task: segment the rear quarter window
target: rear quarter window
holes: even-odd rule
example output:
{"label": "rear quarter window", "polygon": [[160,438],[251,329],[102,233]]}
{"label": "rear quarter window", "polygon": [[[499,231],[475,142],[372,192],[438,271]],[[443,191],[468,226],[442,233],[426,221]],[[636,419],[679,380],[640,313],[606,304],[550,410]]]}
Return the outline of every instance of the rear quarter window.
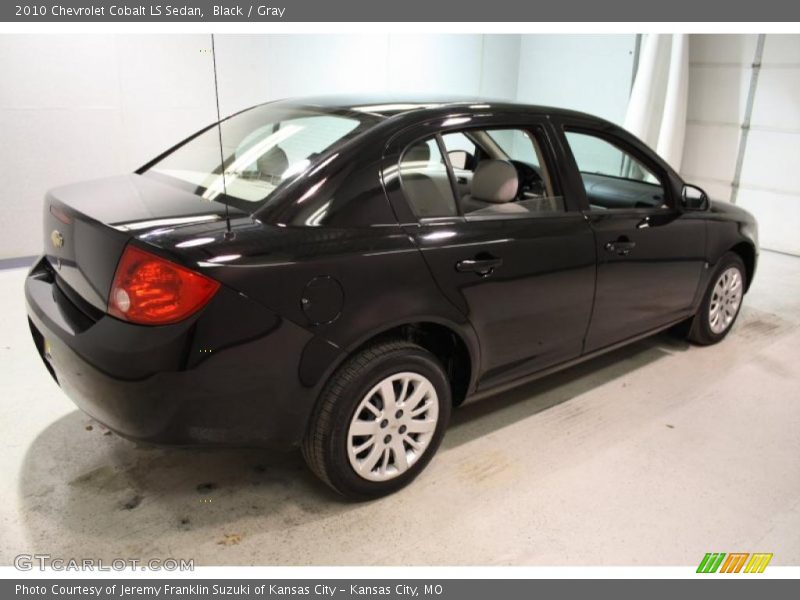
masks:
{"label": "rear quarter window", "polygon": [[158,177],[191,191],[205,199],[230,204],[251,213],[256,211],[280,187],[314,165],[321,157],[331,153],[351,139],[377,123],[375,117],[359,113],[328,113],[319,110],[267,104],[230,117],[185,143],[144,170],[144,174]]}

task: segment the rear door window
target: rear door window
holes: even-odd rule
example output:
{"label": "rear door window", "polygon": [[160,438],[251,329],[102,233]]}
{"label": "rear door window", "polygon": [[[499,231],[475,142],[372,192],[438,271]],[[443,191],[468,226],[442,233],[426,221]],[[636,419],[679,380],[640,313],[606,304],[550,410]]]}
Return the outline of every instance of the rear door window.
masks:
{"label": "rear door window", "polygon": [[566,211],[564,199],[558,193],[538,134],[525,128],[476,128],[452,131],[417,142],[408,147],[402,156],[399,167],[403,192],[415,215],[419,218],[463,216],[469,219],[511,219],[549,216]]}
{"label": "rear door window", "polygon": [[404,193],[416,216],[420,218],[428,218],[456,216],[458,212],[447,166],[436,139],[432,137],[412,145],[404,152],[399,165],[401,183]]}
{"label": "rear door window", "polygon": [[553,180],[542,150],[542,145],[535,134],[523,128],[500,128],[490,129],[466,130],[459,134],[468,138],[476,146],[475,159],[469,167],[471,172],[465,180],[461,180],[459,170],[454,168],[459,186],[459,201],[465,216],[518,218],[539,216],[565,211],[565,205],[562,197],[556,194]]}

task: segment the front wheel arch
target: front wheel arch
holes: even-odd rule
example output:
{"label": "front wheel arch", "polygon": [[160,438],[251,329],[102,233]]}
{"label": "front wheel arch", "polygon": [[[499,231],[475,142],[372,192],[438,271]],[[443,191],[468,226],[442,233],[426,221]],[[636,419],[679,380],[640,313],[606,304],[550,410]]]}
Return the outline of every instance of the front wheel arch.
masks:
{"label": "front wheel arch", "polygon": [[[715,344],[723,340],[729,333],[740,312],[747,283],[746,265],[738,252],[730,251],[721,256],[713,270],[696,312],[688,324],[689,328],[686,336],[688,340],[698,345],[705,346]],[[734,267],[738,272],[743,284],[739,292],[729,294],[724,288],[723,274]],[[715,330],[712,320],[715,310],[720,310],[720,306],[729,314],[733,313],[723,330]],[[714,303],[718,308],[714,309]],[[735,283],[735,279],[730,280]],[[723,284],[723,288],[718,287]]]}
{"label": "front wheel arch", "polygon": [[745,266],[745,273],[746,277],[745,286],[745,292],[748,291],[754,276],[756,261],[756,254],[755,247],[750,242],[740,242],[732,247],[729,251],[739,255]]}

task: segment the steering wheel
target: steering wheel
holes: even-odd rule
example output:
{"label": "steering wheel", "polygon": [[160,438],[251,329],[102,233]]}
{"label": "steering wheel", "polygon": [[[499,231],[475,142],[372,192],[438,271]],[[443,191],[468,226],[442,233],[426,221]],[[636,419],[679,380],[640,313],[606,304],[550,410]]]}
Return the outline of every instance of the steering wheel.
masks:
{"label": "steering wheel", "polygon": [[516,199],[521,200],[525,199],[525,195],[529,194],[537,196],[542,196],[546,195],[546,190],[543,179],[537,168],[529,164],[520,161],[512,160],[511,162],[517,171],[519,183]]}

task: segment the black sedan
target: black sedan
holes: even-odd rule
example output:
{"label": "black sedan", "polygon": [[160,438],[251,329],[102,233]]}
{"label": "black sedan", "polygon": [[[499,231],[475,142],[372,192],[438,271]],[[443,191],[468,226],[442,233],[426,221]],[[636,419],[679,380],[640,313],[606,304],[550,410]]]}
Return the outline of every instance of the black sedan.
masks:
{"label": "black sedan", "polygon": [[47,369],[81,409],[125,438],[158,444],[300,446],[311,469],[335,490],[354,499],[381,496],[408,484],[430,461],[444,434],[452,408],[470,397],[491,394],[677,325],[697,344],[717,343],[731,330],[755,271],[758,249],[754,217],[730,204],[710,202],[703,190],[685,184],[676,172],[635,137],[609,122],[573,111],[469,99],[408,100],[342,97],[279,101],[251,108],[204,129],[131,174],[63,187],[47,193],[44,215],[45,253],[28,274],[25,290],[32,336]]}

